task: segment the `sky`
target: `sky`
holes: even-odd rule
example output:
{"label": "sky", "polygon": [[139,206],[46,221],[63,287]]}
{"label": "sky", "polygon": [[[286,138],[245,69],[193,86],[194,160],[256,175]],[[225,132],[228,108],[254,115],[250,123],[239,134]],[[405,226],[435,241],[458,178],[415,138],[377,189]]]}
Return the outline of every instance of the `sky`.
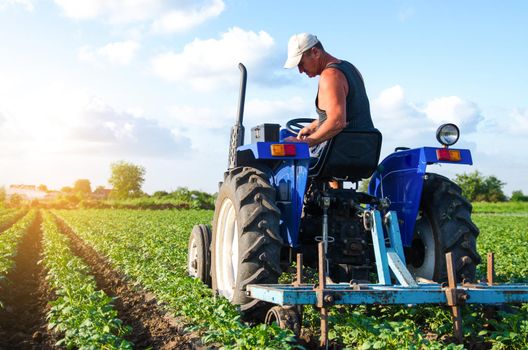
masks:
{"label": "sky", "polygon": [[249,71],[244,119],[247,141],[251,127],[264,123],[285,124],[290,118],[316,117],[314,102],[318,78],[311,79],[294,69],[283,69],[289,36],[305,31],[316,34],[330,54],[353,63],[364,76],[375,126],[383,133],[382,158],[398,147],[438,146],[434,131],[443,122],[455,122],[462,132],[457,147],[471,149],[474,165],[433,165],[427,170],[451,176],[476,170],[505,182],[504,191],[508,196],[515,189],[528,194],[528,9],[527,1],[358,1],[134,0],[0,0],[0,181],[0,185],[21,184],[46,184],[50,190],[72,185],[77,179],[89,179],[93,186],[108,186],[111,163],[122,160],[146,167],[144,189],[147,193],[184,187],[215,193],[227,165],[230,127],[235,123],[240,79],[237,63],[243,62]]}

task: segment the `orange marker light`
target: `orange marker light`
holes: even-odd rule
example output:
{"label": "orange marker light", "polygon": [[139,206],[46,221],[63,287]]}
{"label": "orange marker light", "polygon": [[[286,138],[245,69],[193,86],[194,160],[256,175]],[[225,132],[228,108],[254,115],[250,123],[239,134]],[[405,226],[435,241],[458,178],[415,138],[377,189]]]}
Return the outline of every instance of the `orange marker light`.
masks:
{"label": "orange marker light", "polygon": [[271,147],[271,155],[274,156],[295,156],[296,154],[296,148],[294,144],[272,144]]}

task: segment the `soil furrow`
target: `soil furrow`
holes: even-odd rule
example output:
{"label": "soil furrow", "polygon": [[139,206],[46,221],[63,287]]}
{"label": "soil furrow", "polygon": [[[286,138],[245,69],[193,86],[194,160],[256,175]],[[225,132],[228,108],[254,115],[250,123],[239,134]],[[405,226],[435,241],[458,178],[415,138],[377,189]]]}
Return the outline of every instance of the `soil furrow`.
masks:
{"label": "soil furrow", "polygon": [[114,304],[120,319],[126,324],[133,328],[131,335],[126,338],[133,342],[136,348],[173,349],[204,349],[197,335],[186,332],[181,322],[167,314],[157,303],[153,295],[140,290],[126,282],[122,276],[111,267],[110,263],[90,246],[80,239],[70,227],[61,218],[55,217],[62,232],[70,238],[72,251],[87,262],[90,267],[99,288],[109,295],[115,298]]}
{"label": "soil furrow", "polygon": [[18,246],[14,269],[10,272],[0,289],[0,299],[4,301],[4,308],[0,310],[0,349],[52,349],[56,340],[48,333],[46,317],[49,299],[51,294],[45,279],[45,271],[39,263],[42,252],[42,233],[40,228],[41,220],[40,212],[27,232],[22,238]]}

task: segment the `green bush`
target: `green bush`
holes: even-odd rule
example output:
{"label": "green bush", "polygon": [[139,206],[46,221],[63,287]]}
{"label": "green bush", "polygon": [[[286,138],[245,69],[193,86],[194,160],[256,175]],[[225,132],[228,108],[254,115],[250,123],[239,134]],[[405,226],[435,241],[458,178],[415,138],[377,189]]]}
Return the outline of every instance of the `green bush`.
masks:
{"label": "green bush", "polygon": [[522,191],[520,190],[516,190],[518,191],[513,191],[510,200],[516,202],[528,202],[528,196],[524,195]]}

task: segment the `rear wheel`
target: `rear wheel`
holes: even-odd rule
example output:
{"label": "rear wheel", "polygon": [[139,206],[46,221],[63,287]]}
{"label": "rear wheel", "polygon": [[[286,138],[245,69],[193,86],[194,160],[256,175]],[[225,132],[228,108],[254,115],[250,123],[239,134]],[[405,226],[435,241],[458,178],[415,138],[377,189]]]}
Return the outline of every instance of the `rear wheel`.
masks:
{"label": "rear wheel", "polygon": [[261,301],[246,297],[246,285],[251,284],[273,284],[278,282],[278,277],[282,271],[280,267],[280,252],[283,242],[279,230],[280,211],[275,204],[275,190],[270,184],[266,174],[254,168],[244,167],[231,170],[219,190],[213,224],[212,251],[212,268],[211,272],[213,289],[233,303],[239,305],[242,312],[246,319],[263,320],[269,305]]}
{"label": "rear wheel", "polygon": [[479,233],[478,229],[470,219],[472,207],[468,200],[462,196],[460,187],[445,177],[435,174],[427,174],[424,181],[421,204],[416,224],[412,247],[407,250],[407,262],[412,275],[439,282],[447,281],[446,259],[444,254],[452,252],[456,271],[457,281],[465,279],[474,280],[477,266],[481,260],[476,248],[476,239]]}

